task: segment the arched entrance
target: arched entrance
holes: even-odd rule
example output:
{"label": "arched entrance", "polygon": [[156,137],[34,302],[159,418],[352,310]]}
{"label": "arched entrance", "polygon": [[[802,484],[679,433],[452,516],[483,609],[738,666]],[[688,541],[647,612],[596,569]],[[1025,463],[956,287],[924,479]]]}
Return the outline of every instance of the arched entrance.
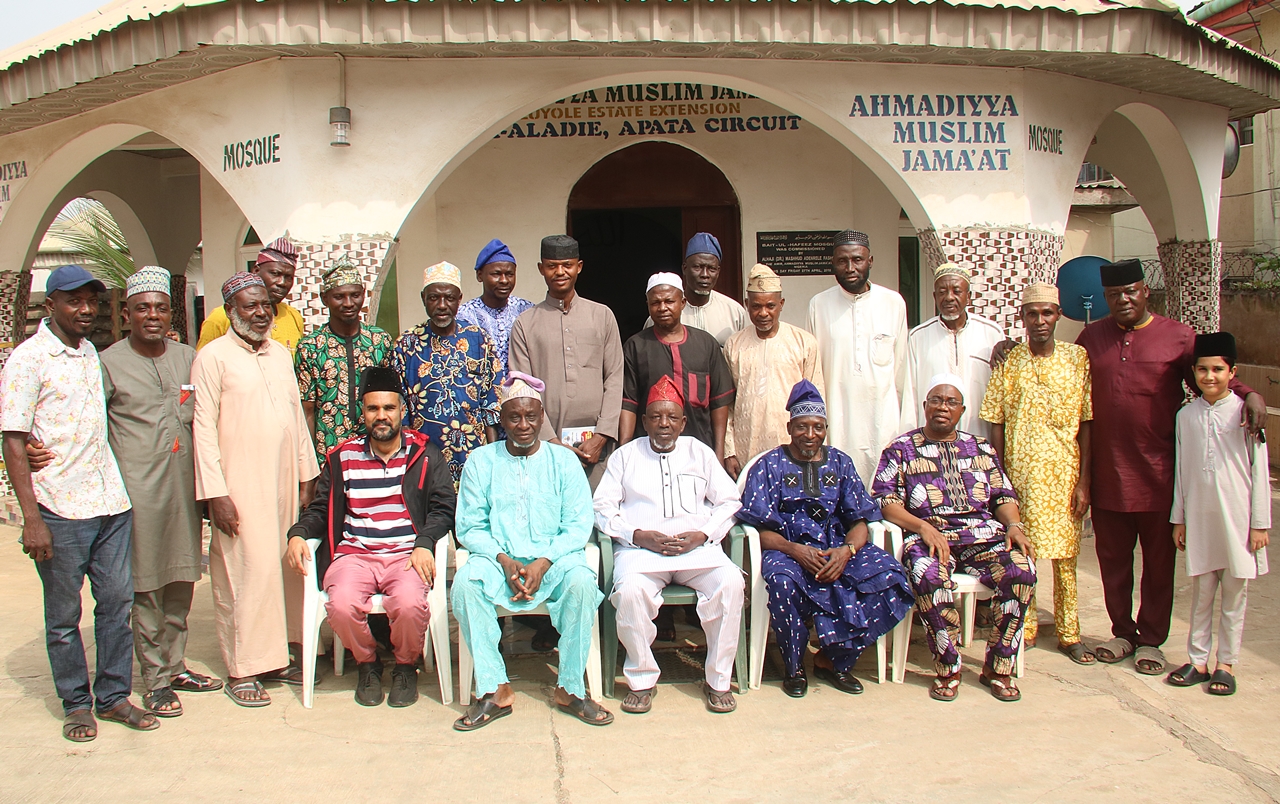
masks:
{"label": "arched entrance", "polygon": [[615,312],[623,341],[642,329],[647,316],[643,292],[647,277],[660,270],[679,272],[685,243],[695,232],[708,231],[719,239],[724,253],[717,290],[737,300],[742,297],[741,216],[737,194],[722,171],[702,156],[683,146],[661,141],[647,141],[619,150],[599,160],[578,180],[568,198],[567,231],[579,240],[585,266],[578,288],[584,296],[608,305]]}

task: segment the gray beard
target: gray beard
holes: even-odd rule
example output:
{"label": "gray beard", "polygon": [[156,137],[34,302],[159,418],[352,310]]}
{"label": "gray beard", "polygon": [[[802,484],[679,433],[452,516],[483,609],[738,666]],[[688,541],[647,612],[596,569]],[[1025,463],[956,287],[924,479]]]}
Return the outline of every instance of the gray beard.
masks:
{"label": "gray beard", "polygon": [[940,314],[940,319],[944,321],[958,321],[961,317],[961,313],[955,313],[953,314]]}
{"label": "gray beard", "polygon": [[232,330],[240,337],[252,345],[257,346],[261,344],[265,341],[265,336],[261,335],[253,330],[249,322],[243,318],[232,308],[227,308],[226,310]]}

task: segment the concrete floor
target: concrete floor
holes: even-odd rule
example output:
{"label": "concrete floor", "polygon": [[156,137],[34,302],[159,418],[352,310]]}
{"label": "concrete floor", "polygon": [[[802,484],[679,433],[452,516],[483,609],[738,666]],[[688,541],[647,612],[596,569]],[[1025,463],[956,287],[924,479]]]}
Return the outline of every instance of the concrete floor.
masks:
{"label": "concrete floor", "polygon": [[[81,745],[64,741],[43,642],[41,598],[37,576],[15,542],[17,529],[0,526],[0,656],[0,801],[371,801],[375,799],[482,800],[502,796],[523,801],[918,801],[943,797],[950,801],[1016,802],[1096,799],[1163,802],[1198,798],[1245,802],[1280,800],[1280,628],[1280,580],[1275,573],[1252,585],[1237,696],[1226,699],[1168,686],[1158,677],[1137,676],[1130,665],[1078,667],[1054,650],[1053,630],[1042,628],[1042,647],[1028,652],[1023,702],[1007,706],[992,699],[967,669],[960,699],[949,705],[927,699],[929,657],[916,628],[905,685],[867,683],[865,695],[848,697],[816,681],[805,700],[789,700],[774,683],[740,698],[736,714],[709,715],[692,684],[664,684],[649,716],[622,715],[609,728],[592,728],[554,710],[549,703],[554,676],[545,661],[534,657],[512,661],[519,701],[514,715],[469,735],[449,728],[463,707],[441,707],[434,675],[421,677],[422,701],[406,710],[359,708],[353,701],[354,672],[337,679],[325,665],[314,709],[305,710],[294,688],[273,687],[274,704],[264,709],[240,709],[220,693],[183,696],[186,714],[147,734],[104,723],[97,741]],[[190,666],[221,674],[207,580],[200,584],[191,623]],[[1109,636],[1091,540],[1086,542],[1080,572],[1083,630],[1090,643]],[[1168,658],[1175,665],[1184,661],[1189,590],[1181,574]],[[874,675],[874,658],[867,655],[858,668],[865,681]],[[978,667],[981,647],[966,649],[966,663]],[[1040,617],[1049,619],[1052,605],[1046,598]]]}

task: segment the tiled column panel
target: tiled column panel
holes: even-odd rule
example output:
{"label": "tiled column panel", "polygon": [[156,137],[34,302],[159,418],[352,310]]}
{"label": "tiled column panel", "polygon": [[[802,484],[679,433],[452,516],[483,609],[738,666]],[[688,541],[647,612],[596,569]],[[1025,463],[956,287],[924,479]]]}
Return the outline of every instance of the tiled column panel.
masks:
{"label": "tiled column panel", "polygon": [[[0,272],[0,370],[15,347],[25,338],[26,315],[29,302],[32,276],[28,270],[19,272]],[[0,473],[0,497],[11,494],[7,473]],[[1,519],[4,512],[0,512]]]}
{"label": "tiled column panel", "polygon": [[297,243],[299,258],[294,287],[288,300],[302,313],[308,333],[328,321],[328,312],[320,298],[320,286],[323,274],[344,254],[359,268],[369,291],[369,300],[366,304],[366,309],[371,310],[372,296],[376,281],[392,244],[393,240],[361,239],[346,242],[316,245]]}
{"label": "tiled column panel", "polygon": [[1220,326],[1220,295],[1223,264],[1223,248],[1219,240],[1184,242],[1174,241],[1158,245],[1158,252],[1165,279],[1167,315],[1188,325],[1199,333],[1216,332]]}
{"label": "tiled column panel", "polygon": [[1055,283],[1064,241],[1062,236],[1036,231],[991,229],[935,230],[918,231],[928,273],[925,278],[926,284],[936,267],[945,262],[953,262],[968,268],[974,273],[971,287],[973,313],[997,322],[1008,334],[1020,331],[1018,319],[1019,302],[1023,288],[1030,283],[1039,281]]}

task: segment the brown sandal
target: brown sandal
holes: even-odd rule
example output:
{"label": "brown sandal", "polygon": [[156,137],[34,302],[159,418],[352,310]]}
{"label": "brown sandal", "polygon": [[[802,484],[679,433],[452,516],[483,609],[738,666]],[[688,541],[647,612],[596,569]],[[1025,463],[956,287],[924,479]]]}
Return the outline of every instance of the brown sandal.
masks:
{"label": "brown sandal", "polygon": [[708,711],[719,714],[735,712],[737,704],[731,691],[718,692],[704,682],[703,691]]}
{"label": "brown sandal", "polygon": [[653,699],[656,695],[657,689],[655,687],[647,690],[629,691],[620,706],[621,711],[632,714],[644,714],[651,711]]}
{"label": "brown sandal", "polygon": [[1014,685],[1012,677],[996,675],[988,676],[984,673],[979,678],[980,683],[989,688],[992,696],[1002,702],[1015,702],[1020,700],[1021,696],[1020,690]]}
{"label": "brown sandal", "polygon": [[155,715],[141,708],[135,706],[126,699],[111,709],[99,712],[97,716],[101,720],[119,723],[131,729],[142,731],[149,731],[157,728],[161,725]]}
{"label": "brown sandal", "polygon": [[[67,713],[64,717],[62,729],[64,738],[74,742],[89,742],[95,739],[97,735],[97,723],[90,709],[82,709]],[[74,730],[84,728],[88,733],[77,735],[73,734]]]}
{"label": "brown sandal", "polygon": [[938,675],[933,681],[929,693],[930,697],[935,700],[945,702],[952,702],[958,697],[960,682],[960,672],[949,675]]}

